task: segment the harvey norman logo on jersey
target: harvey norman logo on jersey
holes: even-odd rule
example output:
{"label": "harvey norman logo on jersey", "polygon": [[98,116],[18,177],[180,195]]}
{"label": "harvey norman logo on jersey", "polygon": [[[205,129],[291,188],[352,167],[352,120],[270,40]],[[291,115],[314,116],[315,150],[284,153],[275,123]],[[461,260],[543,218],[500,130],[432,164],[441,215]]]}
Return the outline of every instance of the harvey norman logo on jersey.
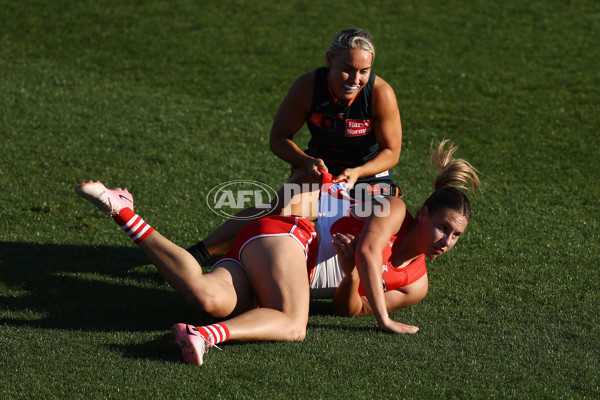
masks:
{"label": "harvey norman logo on jersey", "polygon": [[371,132],[372,124],[372,120],[365,120],[348,119],[346,122],[346,127],[345,136],[348,137],[361,136],[369,134]]}

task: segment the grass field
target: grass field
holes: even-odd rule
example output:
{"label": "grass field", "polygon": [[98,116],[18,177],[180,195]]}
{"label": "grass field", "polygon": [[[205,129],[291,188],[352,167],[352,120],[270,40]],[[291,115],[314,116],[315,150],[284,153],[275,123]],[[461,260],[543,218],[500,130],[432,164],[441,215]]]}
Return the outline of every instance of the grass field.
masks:
{"label": "grass field", "polygon": [[[600,249],[600,137],[600,4],[594,0],[550,1],[346,1],[342,3],[290,1],[134,1],[0,0],[0,398],[313,398],[317,399],[416,398],[600,398],[600,276],[597,255]],[[127,186],[136,198],[136,211],[161,232],[183,247],[194,243],[224,221],[206,207],[205,196],[214,185],[234,179],[251,179],[277,187],[288,178],[287,165],[269,152],[268,135],[273,115],[295,77],[324,63],[323,53],[336,31],[356,25],[372,32],[378,52],[374,70],[395,88],[403,120],[403,151],[394,175],[405,191],[408,208],[416,211],[430,192],[428,150],[430,141],[449,137],[459,145],[458,155],[469,160],[481,171],[485,194],[472,197],[475,217],[454,251],[429,264],[430,292],[420,304],[393,314],[394,319],[421,327],[416,336],[397,336],[380,333],[373,317],[335,318],[330,301],[313,302],[306,341],[299,343],[230,344],[209,353],[202,368],[182,364],[177,349],[170,343],[169,328],[175,321],[201,323],[207,319],[193,312],[162,280],[135,245],[112,222],[73,194],[76,183],[98,178],[109,186]],[[305,130],[297,138],[305,143]]]}

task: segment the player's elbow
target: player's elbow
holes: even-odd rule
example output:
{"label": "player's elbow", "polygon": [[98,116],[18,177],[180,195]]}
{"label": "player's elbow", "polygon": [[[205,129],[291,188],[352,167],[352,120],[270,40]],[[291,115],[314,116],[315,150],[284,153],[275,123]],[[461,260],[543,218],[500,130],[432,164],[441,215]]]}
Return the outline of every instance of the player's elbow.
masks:
{"label": "player's elbow", "polygon": [[413,297],[412,295],[411,301],[412,300],[410,305],[412,305],[416,304],[421,301],[426,297],[428,291],[428,287],[426,285],[425,287],[415,293]]}
{"label": "player's elbow", "polygon": [[277,139],[271,138],[269,142],[269,146],[272,153],[277,155],[279,149],[280,143]]}
{"label": "player's elbow", "polygon": [[416,286],[410,287],[410,289],[405,292],[405,296],[403,300],[395,309],[403,308],[411,306],[418,303],[423,300],[426,296],[428,292],[428,283],[426,275],[420,282],[417,282]]}
{"label": "player's elbow", "polygon": [[428,276],[426,273],[424,276],[419,279],[416,283],[415,291],[413,295],[415,300],[413,304],[415,304],[419,302],[425,298],[428,292],[429,285],[428,282]]}
{"label": "player's elbow", "polygon": [[363,241],[359,241],[356,248],[355,257],[357,268],[368,263],[368,260],[373,259],[381,258],[381,250],[373,243]]}
{"label": "player's elbow", "polygon": [[289,139],[285,137],[280,134],[278,134],[272,133],[269,140],[269,145],[270,149],[274,154],[279,155],[284,147],[285,147]]}
{"label": "player's elbow", "polygon": [[401,147],[399,146],[395,146],[393,147],[389,147],[385,149],[381,150],[386,152],[387,153],[387,157],[388,163],[392,165],[392,167],[396,165],[399,161],[401,152]]}

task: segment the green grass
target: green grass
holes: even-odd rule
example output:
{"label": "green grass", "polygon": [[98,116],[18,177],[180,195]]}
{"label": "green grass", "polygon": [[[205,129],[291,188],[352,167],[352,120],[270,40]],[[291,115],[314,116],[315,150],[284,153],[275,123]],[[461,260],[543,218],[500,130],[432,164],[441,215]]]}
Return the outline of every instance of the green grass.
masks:
{"label": "green grass", "polygon": [[[42,1],[0,2],[0,384],[1,398],[596,398],[600,395],[599,274],[600,116],[600,6],[594,1],[348,1],[341,3],[290,1]],[[394,336],[378,332],[373,317],[335,318],[329,301],[313,302],[307,340],[301,343],[261,343],[223,346],[223,351],[211,350],[202,368],[182,364],[169,338],[169,326],[178,321],[201,323],[208,319],[195,313],[165,284],[138,249],[109,221],[73,194],[76,183],[98,178],[110,186],[127,186],[136,196],[136,210],[159,231],[183,246],[190,245],[223,222],[206,207],[205,196],[214,185],[234,179],[252,179],[277,187],[288,177],[288,167],[269,152],[268,137],[272,117],[294,78],[323,63],[322,55],[335,32],[354,24],[373,32],[378,53],[374,70],[396,90],[403,121],[403,151],[395,173],[411,210],[416,210],[431,191],[428,174],[428,146],[432,139],[451,138],[459,145],[459,152],[481,171],[485,194],[473,197],[474,219],[454,251],[429,265],[430,293],[422,303],[393,314],[393,318],[422,328],[416,336]]]}

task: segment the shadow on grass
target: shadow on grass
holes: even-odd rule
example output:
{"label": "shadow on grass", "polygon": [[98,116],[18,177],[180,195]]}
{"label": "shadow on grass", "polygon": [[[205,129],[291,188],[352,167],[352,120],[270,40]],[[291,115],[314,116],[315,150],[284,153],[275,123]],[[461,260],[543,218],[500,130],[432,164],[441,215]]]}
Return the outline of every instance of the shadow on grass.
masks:
{"label": "shadow on grass", "polygon": [[[339,332],[343,331],[350,332],[364,332],[375,333],[390,334],[379,329],[376,325],[370,326],[357,326],[349,323],[347,324],[340,324],[317,322],[313,321],[309,321],[307,327],[310,331],[310,329],[314,329],[329,330]],[[339,318],[344,318],[343,316]]]}
{"label": "shadow on grass", "polygon": [[105,346],[111,350],[119,353],[124,357],[131,359],[140,359],[179,363],[183,362],[180,349],[174,344],[172,336],[170,332],[149,341],[132,344],[119,344],[115,343]]}
{"label": "shadow on grass", "polygon": [[[150,272],[141,267],[149,265],[146,256],[136,247],[87,246],[25,243],[19,242],[0,242],[0,297],[4,312],[18,316],[10,318],[0,318],[0,323],[60,329],[81,329],[111,331],[116,330],[158,330],[168,328],[175,322],[189,321],[196,324],[211,323],[213,319],[195,311],[173,290],[163,280],[159,273],[150,266]],[[334,316],[332,302],[328,300],[312,300],[310,307],[311,316]]]}
{"label": "shadow on grass", "polygon": [[157,271],[149,272],[140,267],[149,263],[144,254],[136,247],[87,246],[0,242],[0,301],[2,305],[0,324],[28,326],[44,328],[101,331],[127,330],[132,331],[146,331],[168,329],[173,323],[187,321],[197,324],[210,323],[212,319],[195,311],[174,291],[165,283]]}
{"label": "shadow on grass", "polygon": [[[197,312],[187,305],[181,297],[165,283],[160,274],[151,267],[145,255],[137,247],[55,245],[15,242],[0,242],[0,325],[23,326],[35,328],[105,332],[120,331],[168,331],[175,322],[186,322],[202,326],[216,321],[212,318]],[[174,361],[180,361],[178,351],[174,346],[169,332],[151,341],[128,345],[113,344],[108,346],[127,357]],[[311,316],[334,316],[331,300],[312,300],[311,305]],[[345,327],[312,321],[309,327],[339,330]],[[346,328],[350,330],[357,330],[356,326]]]}

